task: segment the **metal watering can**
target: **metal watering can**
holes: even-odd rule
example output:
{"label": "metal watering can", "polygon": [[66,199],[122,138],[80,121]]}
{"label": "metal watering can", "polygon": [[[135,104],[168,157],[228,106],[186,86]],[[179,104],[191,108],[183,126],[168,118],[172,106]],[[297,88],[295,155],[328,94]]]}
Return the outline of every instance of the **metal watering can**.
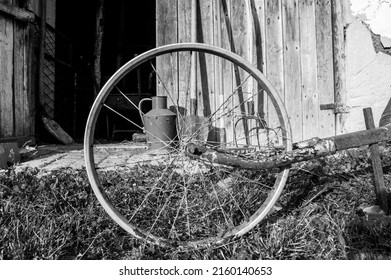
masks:
{"label": "metal watering can", "polygon": [[[143,123],[147,139],[147,144],[150,150],[158,150],[164,152],[168,151],[174,148],[177,136],[176,123],[176,114],[167,108],[167,96],[155,96],[151,98],[146,98],[142,99],[139,103],[138,109],[140,113],[141,119]],[[142,104],[146,101],[152,101],[152,110],[144,114],[142,111]]]}

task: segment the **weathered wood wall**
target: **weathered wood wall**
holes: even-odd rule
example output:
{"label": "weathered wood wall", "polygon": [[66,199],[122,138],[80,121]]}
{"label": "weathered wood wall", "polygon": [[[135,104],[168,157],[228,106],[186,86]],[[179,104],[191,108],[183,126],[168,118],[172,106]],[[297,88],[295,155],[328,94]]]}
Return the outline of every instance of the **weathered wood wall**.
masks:
{"label": "weathered wood wall", "polygon": [[[323,137],[335,135],[335,116],[332,107],[334,100],[333,30],[332,0],[199,0],[197,9],[198,21],[197,41],[222,47],[235,52],[262,70],[284,100],[290,118],[295,142],[317,136]],[[224,93],[232,91],[236,84],[233,68],[219,60],[199,57],[198,76],[203,76],[202,83],[197,86],[199,105],[197,114],[206,116],[223,102],[226,97]],[[191,41],[191,0],[158,0],[157,5],[157,45]],[[187,89],[188,81],[182,76],[189,71],[190,57],[169,57],[164,58],[171,61],[158,60],[158,67],[164,68],[168,65],[174,65],[173,69],[164,72],[163,80],[170,81],[168,89],[158,88],[158,92],[170,91],[179,93],[179,98],[186,95],[180,90]],[[233,119],[226,117],[223,122],[226,128],[231,127],[237,133],[245,128],[239,126],[234,128]],[[261,95],[253,102],[264,105],[258,110],[266,112],[270,104]],[[272,123],[273,119],[272,113],[267,116]],[[329,106],[322,106],[322,111],[319,105],[330,104]]]}
{"label": "weathered wood wall", "polygon": [[34,99],[32,93],[31,76],[31,59],[33,55],[32,50],[32,35],[28,24],[34,20],[34,15],[26,10],[20,9],[12,4],[17,3],[10,0],[6,0],[1,2],[2,8],[0,14],[0,139],[27,139],[34,135]]}

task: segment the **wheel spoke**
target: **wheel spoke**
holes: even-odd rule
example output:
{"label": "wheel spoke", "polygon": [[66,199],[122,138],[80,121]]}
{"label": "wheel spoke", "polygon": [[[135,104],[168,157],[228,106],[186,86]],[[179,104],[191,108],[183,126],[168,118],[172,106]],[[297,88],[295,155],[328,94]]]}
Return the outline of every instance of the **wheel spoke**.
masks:
{"label": "wheel spoke", "polygon": [[128,118],[113,108],[107,105],[108,104],[103,104],[103,106],[116,114],[125,120],[132,124],[141,129],[143,129],[142,127]]}
{"label": "wheel spoke", "polygon": [[[230,166],[216,164],[211,161],[188,157],[186,153],[186,145],[194,143],[222,153],[228,153],[243,160],[257,160],[282,148],[287,150],[291,149],[289,122],[278,95],[260,71],[236,55],[216,47],[193,43],[160,47],[140,55],[126,64],[114,74],[103,87],[92,107],[86,129],[85,146],[86,169],[94,192],[107,213],[124,229],[138,238],[159,245],[199,248],[226,241],[230,238],[243,235],[263,219],[276,201],[284,186],[288,175],[287,169],[279,172],[256,170],[244,170]],[[135,76],[146,69],[150,74],[150,79],[156,79],[156,92],[149,92],[153,96],[166,96],[176,115],[176,136],[170,138],[164,125],[158,125],[154,131],[145,131],[148,143],[133,143],[120,136],[115,139],[102,139],[100,121],[109,111],[118,123],[118,127],[129,124],[141,130],[145,130],[139,122],[144,119],[134,98],[125,93],[137,87],[131,85]],[[209,66],[215,65],[217,61],[208,55],[218,57],[223,68],[223,60],[229,62],[224,66],[229,66],[227,86],[222,85],[217,98],[205,96],[209,90],[207,83],[216,83],[213,79],[219,75],[208,76]],[[271,99],[269,106],[274,113],[248,105],[254,104],[264,92]],[[197,63],[208,63],[197,68],[196,81],[190,60],[194,53],[201,58]],[[123,99],[127,106],[117,108],[106,99],[111,95]],[[200,115],[201,107],[194,113],[191,103],[194,99],[194,84],[197,89],[198,106],[205,105],[204,112]],[[263,120],[263,113],[276,115],[272,125]],[[163,148],[154,148],[152,141],[164,142]],[[227,79],[222,72],[220,77]]]}

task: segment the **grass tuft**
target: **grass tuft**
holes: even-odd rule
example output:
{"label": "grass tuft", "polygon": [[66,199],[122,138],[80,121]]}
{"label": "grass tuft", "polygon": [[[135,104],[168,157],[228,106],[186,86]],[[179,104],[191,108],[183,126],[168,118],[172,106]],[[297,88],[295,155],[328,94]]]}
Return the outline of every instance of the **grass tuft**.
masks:
{"label": "grass tuft", "polygon": [[[97,201],[90,187],[85,170],[61,169],[42,176],[37,176],[40,170],[30,169],[16,173],[12,168],[0,174],[0,259],[321,259],[391,259],[391,236],[390,225],[377,221],[368,221],[362,210],[368,206],[376,204],[370,163],[366,150],[357,149],[352,151],[294,166],[287,185],[273,213],[245,236],[217,248],[208,248],[199,250],[180,251],[176,249],[161,248],[147,244],[130,236],[111,220]],[[391,160],[387,149],[382,153],[386,184],[389,188],[391,182]],[[115,183],[118,179],[115,174],[107,173],[107,182]],[[114,190],[112,195],[120,199],[122,193]]]}

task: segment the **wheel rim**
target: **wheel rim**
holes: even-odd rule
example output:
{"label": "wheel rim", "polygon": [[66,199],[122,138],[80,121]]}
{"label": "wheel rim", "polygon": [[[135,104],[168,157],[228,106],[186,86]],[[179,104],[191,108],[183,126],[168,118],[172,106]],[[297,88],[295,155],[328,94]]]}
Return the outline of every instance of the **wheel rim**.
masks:
{"label": "wheel rim", "polygon": [[[86,126],[84,146],[87,174],[95,194],[102,206],[112,219],[130,234],[151,243],[163,246],[179,246],[196,248],[224,243],[229,239],[241,236],[250,230],[263,219],[272,208],[280,195],[286,182],[290,169],[285,169],[277,174],[261,173],[256,174],[241,170],[232,170],[226,167],[206,165],[202,162],[197,161],[181,174],[177,171],[170,170],[177,168],[184,169],[183,156],[179,149],[175,149],[173,153],[160,157],[161,171],[156,171],[155,177],[166,183],[165,187],[168,191],[165,198],[159,203],[158,197],[164,196],[162,191],[152,199],[151,195],[163,187],[157,183],[150,183],[148,191],[145,183],[143,189],[130,193],[132,197],[144,192],[145,196],[137,202],[132,214],[122,211],[125,206],[113,200],[113,194],[108,191],[107,183],[103,177],[108,174],[100,171],[96,154],[97,148],[94,144],[96,128],[99,116],[109,95],[116,90],[119,83],[126,75],[152,60],[169,55],[181,53],[194,52],[223,59],[232,64],[231,68],[239,67],[241,71],[246,73],[256,84],[260,88],[267,93],[270,106],[274,108],[274,123],[277,119],[280,129],[279,136],[274,136],[283,146],[284,150],[292,150],[290,124],[282,101],[272,86],[258,69],[237,55],[217,47],[195,43],[185,43],[163,46],[144,53],[130,61],[118,70],[108,81],[101,90],[92,107]],[[194,214],[202,211],[201,206],[197,209],[196,193],[202,192],[206,197],[197,197],[201,201],[210,196],[215,208],[211,207],[204,209],[206,213]],[[264,186],[255,181],[262,179],[269,180],[269,176],[273,177],[274,181],[270,186]],[[155,203],[156,211],[147,210],[143,212],[139,209]],[[178,185],[172,178],[179,177],[183,183],[177,186],[180,190],[178,196],[177,191],[173,186]],[[148,214],[156,217],[146,226],[142,219],[147,219]],[[217,228],[209,229],[215,227],[213,218],[224,221]],[[238,147],[238,136],[228,142]],[[223,187],[224,198],[217,186],[229,187],[227,192]],[[165,232],[160,235],[163,224],[169,224]],[[192,170],[205,168],[209,171],[201,171],[191,174]],[[215,210],[222,212],[214,217],[209,213]],[[135,172],[137,164],[130,167],[126,166],[128,170]],[[255,124],[255,138],[260,136],[259,130]],[[252,202],[259,196],[264,196],[261,202]],[[242,217],[236,222],[233,214],[230,211]],[[140,174],[131,174],[132,179],[142,177]],[[260,90],[256,89],[250,96],[258,95]],[[216,109],[226,106],[223,100]],[[181,223],[185,229],[176,232]],[[264,134],[269,135],[272,131],[269,127]],[[226,118],[229,114],[222,114],[220,119]],[[231,126],[236,130],[236,123],[231,122]],[[137,161],[137,156],[132,156],[133,163]],[[178,113],[178,119],[187,117]],[[242,113],[237,120],[237,124],[241,122]],[[245,137],[247,142],[250,137],[248,132]],[[116,185],[116,192],[123,190]],[[126,186],[125,193],[133,186]],[[164,221],[162,212],[167,212]],[[155,70],[155,75],[159,76],[159,70]],[[174,209],[168,211],[168,204]],[[189,227],[194,220],[195,227]],[[263,186],[267,191],[259,191]],[[207,117],[208,123],[213,118]],[[179,127],[177,131],[181,131],[183,127]],[[209,218],[208,224],[203,222]],[[176,163],[166,163],[170,160]],[[138,181],[132,184],[140,185]],[[250,121],[246,118],[243,123]],[[159,226],[159,219],[163,220]],[[231,96],[236,96],[234,91]],[[246,147],[251,147],[245,142]],[[241,193],[242,197],[236,194]],[[203,187],[198,189],[199,185]],[[241,203],[243,199],[247,200]]]}

